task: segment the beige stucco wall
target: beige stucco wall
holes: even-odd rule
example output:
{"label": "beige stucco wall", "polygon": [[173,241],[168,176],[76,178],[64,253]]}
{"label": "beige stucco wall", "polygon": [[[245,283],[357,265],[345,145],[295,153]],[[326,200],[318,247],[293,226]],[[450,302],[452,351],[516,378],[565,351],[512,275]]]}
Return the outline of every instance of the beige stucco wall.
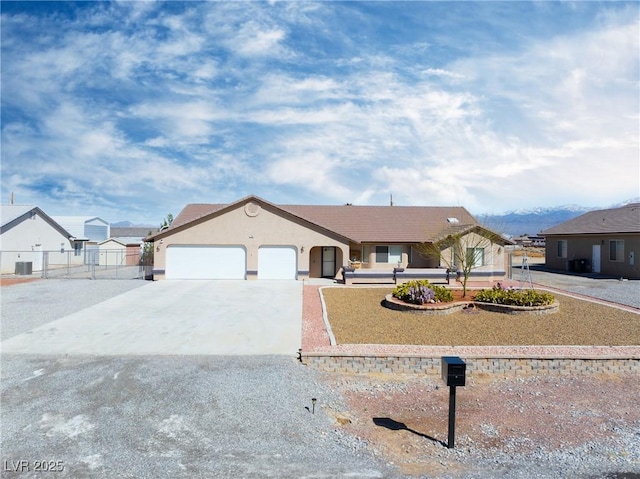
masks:
{"label": "beige stucco wall", "polygon": [[[640,254],[640,234],[609,234],[605,235],[584,235],[580,236],[562,235],[546,236],[546,266],[550,269],[569,271],[569,261],[579,259],[586,259],[588,263],[587,272],[592,272],[593,250],[593,245],[600,245],[600,259],[601,263],[600,274],[635,279],[640,279],[640,267],[638,255]],[[610,261],[609,256],[610,240],[624,240],[624,261]],[[567,253],[566,258],[559,257],[557,253],[557,240],[567,240]]]}
{"label": "beige stucco wall", "polygon": [[[419,267],[414,265],[419,263],[420,259],[415,250],[413,251],[414,255],[410,266],[409,263],[409,252],[412,247],[412,244],[382,243],[366,243],[361,245],[351,244],[350,258],[355,257],[360,261],[360,267],[364,269],[372,269],[384,271],[387,270],[391,271],[395,268],[400,267]],[[376,262],[376,246],[402,246],[402,255],[400,265],[396,262],[388,263],[380,263]]]}
{"label": "beige stucco wall", "polygon": [[[2,274],[15,273],[15,262],[31,262],[33,271],[41,271],[43,264],[44,252],[48,252],[48,261],[50,265],[59,264],[66,264],[68,260],[74,262],[83,260],[81,256],[77,261],[73,255],[73,247],[70,240],[38,215],[32,217],[27,219],[0,235],[0,270]],[[63,247],[66,253],[59,253]]]}
{"label": "beige stucco wall", "polygon": [[[504,274],[506,270],[507,255],[503,245],[491,242],[490,240],[475,233],[471,233],[462,238],[461,245],[466,252],[466,248],[484,248],[484,265],[472,268],[469,281],[473,281],[476,277],[483,281],[486,280],[500,280],[504,278]],[[445,267],[453,266],[452,262],[453,254],[452,247],[443,251],[440,263],[440,267]]]}
{"label": "beige stucco wall", "polygon": [[[311,252],[313,247],[331,246],[340,249],[336,253],[337,268],[343,265],[337,262],[348,258],[348,242],[340,238],[295,218],[286,216],[276,209],[262,203],[257,215],[253,215],[251,208],[246,208],[244,203],[234,209],[204,221],[198,222],[187,228],[155,238],[154,271],[164,270],[166,265],[166,249],[172,245],[232,245],[245,247],[247,254],[247,279],[257,278],[258,262],[258,249],[262,246],[294,246],[298,253],[298,279],[304,279],[312,269],[312,264],[317,267],[319,258],[311,258]],[[154,279],[163,279],[164,274],[154,274]]]}

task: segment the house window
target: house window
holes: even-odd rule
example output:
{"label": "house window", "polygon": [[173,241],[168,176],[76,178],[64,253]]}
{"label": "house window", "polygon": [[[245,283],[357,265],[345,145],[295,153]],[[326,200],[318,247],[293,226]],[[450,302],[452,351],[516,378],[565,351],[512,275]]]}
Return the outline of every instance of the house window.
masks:
{"label": "house window", "polygon": [[376,246],[376,263],[398,263],[402,261],[402,246]]}
{"label": "house window", "polygon": [[562,258],[566,258],[567,256],[567,240],[558,240],[557,243],[557,257]]}
{"label": "house window", "polygon": [[467,248],[467,261],[471,267],[477,267],[485,265],[485,248]]}
{"label": "house window", "polygon": [[610,240],[609,245],[609,257],[610,261],[617,262],[624,262],[624,240]]}
{"label": "house window", "polygon": [[82,243],[78,242],[76,243],[74,243],[74,256],[78,257],[81,256],[82,252]]}

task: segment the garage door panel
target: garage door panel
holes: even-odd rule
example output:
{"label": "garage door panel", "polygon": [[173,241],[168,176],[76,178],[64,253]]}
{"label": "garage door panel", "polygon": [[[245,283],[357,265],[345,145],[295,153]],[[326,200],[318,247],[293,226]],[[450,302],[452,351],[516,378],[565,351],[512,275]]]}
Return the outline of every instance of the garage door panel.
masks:
{"label": "garage door panel", "polygon": [[258,279],[297,279],[297,248],[290,246],[261,246],[258,252]]}
{"label": "garage door panel", "polygon": [[192,245],[175,245],[167,247],[166,269],[166,279],[246,279],[246,252],[243,247],[235,246]]}

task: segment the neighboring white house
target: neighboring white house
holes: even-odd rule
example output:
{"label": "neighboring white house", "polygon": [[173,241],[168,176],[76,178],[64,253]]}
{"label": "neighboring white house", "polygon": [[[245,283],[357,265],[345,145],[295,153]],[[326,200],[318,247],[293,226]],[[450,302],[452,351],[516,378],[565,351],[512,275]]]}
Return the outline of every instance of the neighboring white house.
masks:
{"label": "neighboring white house", "polygon": [[99,251],[98,244],[102,241],[107,240],[110,236],[110,224],[106,221],[98,217],[90,216],[55,216],[52,218],[71,234],[75,237],[77,242],[83,242],[83,253],[85,264],[98,264],[98,257]]}
{"label": "neighboring white house", "polygon": [[32,271],[41,271],[46,257],[47,263],[51,265],[72,263],[82,264],[81,250],[77,249],[75,239],[68,231],[36,206],[32,205],[1,205],[0,245],[0,272],[4,274],[17,272],[18,266],[27,267]]}
{"label": "neighboring white house", "polygon": [[140,237],[122,237],[118,238],[110,238],[99,243],[99,266],[115,266],[138,265],[140,261],[142,240]]}

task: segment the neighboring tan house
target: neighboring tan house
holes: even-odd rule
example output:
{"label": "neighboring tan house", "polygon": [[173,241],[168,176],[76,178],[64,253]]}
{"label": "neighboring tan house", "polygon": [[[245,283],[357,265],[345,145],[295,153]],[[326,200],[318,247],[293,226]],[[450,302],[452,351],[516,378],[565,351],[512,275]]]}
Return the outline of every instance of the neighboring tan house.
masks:
{"label": "neighboring tan house", "polygon": [[600,273],[607,276],[640,279],[640,269],[635,256],[640,250],[640,202],[616,208],[592,211],[541,232],[546,238],[546,266],[551,269],[567,271]]}
{"label": "neighboring tan house", "polygon": [[114,237],[98,243],[99,253],[99,259],[98,264],[101,266],[126,266],[139,265],[141,253],[141,246],[143,242],[140,237]]}
{"label": "neighboring tan house", "polygon": [[[448,274],[438,259],[423,257],[416,247],[421,243],[434,241],[446,235],[448,230],[467,228],[470,236],[487,232],[463,207],[343,206],[276,205],[255,196],[250,196],[230,204],[191,204],[186,206],[168,228],[145,239],[154,243],[154,279],[299,279],[324,277],[342,279],[345,271],[363,282],[396,282],[396,273],[415,273],[411,277],[428,277],[436,271],[442,279]],[[485,281],[503,280],[505,275],[504,245],[511,242],[505,239],[490,243],[476,252],[479,263],[472,276]]]}
{"label": "neighboring tan house", "polygon": [[41,271],[45,264],[52,265],[82,264],[82,259],[77,248],[82,243],[77,243],[72,235],[37,206],[29,205],[1,205],[0,245],[0,272],[4,274],[9,273],[30,274],[29,271]]}
{"label": "neighboring tan house", "polygon": [[75,237],[77,242],[82,242],[82,254],[85,264],[98,264],[98,254],[99,252],[98,243],[107,239],[110,237],[110,224],[106,221],[98,217],[86,216],[54,216],[53,219],[61,225]]}

